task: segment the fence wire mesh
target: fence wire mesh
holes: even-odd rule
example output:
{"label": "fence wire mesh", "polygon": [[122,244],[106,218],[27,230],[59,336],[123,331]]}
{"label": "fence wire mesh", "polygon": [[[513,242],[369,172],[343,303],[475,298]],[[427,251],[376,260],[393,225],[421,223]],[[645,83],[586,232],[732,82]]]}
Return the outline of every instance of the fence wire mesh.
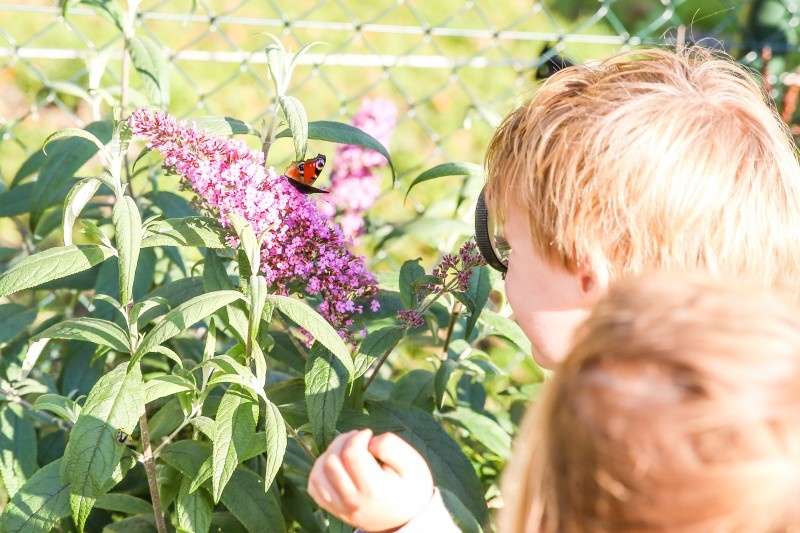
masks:
{"label": "fence wire mesh", "polygon": [[[152,0],[139,4],[136,33],[150,37],[164,52],[170,68],[171,112],[177,116],[230,115],[257,125],[269,112],[272,98],[264,51],[271,33],[295,50],[312,41],[322,41],[297,69],[290,92],[306,105],[310,120],[349,120],[365,96],[391,99],[399,109],[398,126],[391,147],[402,177],[443,160],[480,161],[488,137],[498,120],[522,97],[532,92],[555,54],[578,61],[601,58],[639,44],[705,40],[756,66],[765,45],[779,58],[788,58],[797,51],[798,0],[553,0],[549,1],[507,0]],[[6,181],[28,154],[41,148],[42,139],[57,127],[82,126],[107,110],[92,93],[102,86],[112,92],[121,83],[122,33],[94,10],[78,4],[64,18],[58,2],[51,0],[0,0],[0,169]],[[133,78],[134,88],[143,80]]]}

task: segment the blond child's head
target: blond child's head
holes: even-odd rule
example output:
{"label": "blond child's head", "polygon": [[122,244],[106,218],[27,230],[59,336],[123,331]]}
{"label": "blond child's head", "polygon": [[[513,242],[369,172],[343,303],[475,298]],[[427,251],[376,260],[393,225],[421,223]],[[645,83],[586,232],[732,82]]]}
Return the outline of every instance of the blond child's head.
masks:
{"label": "blond child's head", "polygon": [[[561,311],[578,307],[590,311],[593,296],[577,302],[546,302],[536,309],[560,309],[552,324],[525,314],[538,295],[526,293],[537,273],[526,266],[540,259],[550,268],[572,274],[586,274],[575,291],[594,289],[601,296],[607,282],[650,269],[678,271],[706,270],[716,275],[741,276],[800,295],[800,170],[793,141],[754,77],[737,63],[697,47],[676,52],[657,49],[633,51],[601,62],[563,69],[547,80],[531,99],[513,111],[501,124],[488,147],[486,199],[490,214],[507,232],[519,232],[508,262],[507,292],[521,325],[541,354],[540,363],[550,366],[561,358],[570,344],[572,328],[586,316],[577,312],[551,347],[546,332],[557,332],[565,323]],[[530,240],[530,254],[520,250],[519,239]]]}
{"label": "blond child's head", "polygon": [[595,532],[748,532],[800,531],[800,310],[770,292],[702,280],[659,276],[629,279],[612,287],[579,331],[575,346],[526,418],[502,484],[506,507],[501,515],[501,532]]}

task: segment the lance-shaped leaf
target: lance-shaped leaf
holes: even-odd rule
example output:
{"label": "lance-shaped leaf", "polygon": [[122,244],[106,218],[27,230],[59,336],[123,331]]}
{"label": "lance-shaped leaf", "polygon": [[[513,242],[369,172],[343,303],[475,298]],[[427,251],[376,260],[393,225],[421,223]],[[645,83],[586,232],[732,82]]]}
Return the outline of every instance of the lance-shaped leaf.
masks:
{"label": "lance-shaped leaf", "polygon": [[247,469],[242,467],[235,470],[231,479],[222,495],[222,503],[250,533],[259,533],[267,531],[287,531],[280,505],[274,490],[264,492],[264,482],[258,475]]}
{"label": "lance-shaped leaf", "polygon": [[33,405],[32,409],[49,411],[64,420],[74,425],[79,415],[81,408],[75,401],[60,395],[47,393],[49,394],[43,394],[37,398]]}
{"label": "lance-shaped leaf", "polygon": [[19,489],[31,476],[37,468],[36,457],[36,433],[32,422],[24,416],[24,412],[20,405],[14,403],[2,402],[0,406],[0,475],[9,497],[13,497]]}
{"label": "lance-shaped leaf", "polygon": [[[61,191],[64,186],[71,187],[74,174],[111,139],[113,126],[109,120],[90,124],[83,130],[77,130],[90,134],[88,139],[85,135],[58,139],[50,142],[47,148],[47,156],[33,185],[30,200],[31,228],[35,230],[45,209],[59,202]],[[66,130],[73,133],[75,130]]]}
{"label": "lance-shaped leaf", "polygon": [[120,493],[108,493],[99,497],[95,503],[95,507],[115,512],[133,515],[142,514],[148,514],[153,513],[153,508],[151,503],[147,501],[128,494]]}
{"label": "lance-shaped leaf", "polygon": [[451,218],[443,218],[437,217],[421,216],[408,222],[397,225],[384,237],[375,246],[376,249],[381,249],[389,240],[403,236],[412,236],[417,238],[424,242],[434,244],[438,243],[442,238],[451,239],[455,236],[459,236],[467,238],[474,236],[474,226],[470,223]]}
{"label": "lance-shaped leaf", "polygon": [[295,160],[303,160],[307,151],[308,131],[308,120],[306,112],[302,104],[297,98],[286,95],[278,95],[278,102],[283,112],[290,130],[294,142],[295,150]]}
{"label": "lance-shaped leaf", "polygon": [[[308,123],[308,138],[313,139],[349,145],[355,145],[371,149],[377,151],[386,158],[392,172],[393,184],[395,179],[395,170],[388,151],[379,141],[367,133],[356,127],[343,123],[332,121],[313,121]],[[278,133],[276,138],[288,137],[292,135],[292,131],[287,129]]]}
{"label": "lance-shaped leaf", "polygon": [[285,94],[289,81],[288,63],[286,51],[281,41],[272,35],[267,34],[275,43],[266,47],[266,51],[268,72],[275,85],[277,95],[281,95]]}
{"label": "lance-shaped leaf", "polygon": [[115,244],[117,248],[119,261],[119,272],[120,304],[126,307],[131,300],[137,264],[141,247],[142,233],[142,222],[138,208],[133,198],[129,196],[118,197],[114,206],[112,217],[116,232]]}
{"label": "lance-shaped leaf", "polygon": [[247,123],[238,119],[225,116],[205,116],[192,119],[197,128],[212,134],[220,136],[231,136],[241,134],[246,134],[259,136],[259,132]]}
{"label": "lance-shaped leaf", "polygon": [[142,78],[149,101],[154,105],[163,109],[167,108],[169,104],[169,81],[167,67],[163,51],[154,41],[147,37],[135,36],[129,40],[129,51],[132,62],[136,70]]}
{"label": "lance-shaped leaf", "polygon": [[32,340],[48,338],[86,341],[102,346],[106,346],[122,353],[130,353],[128,334],[116,323],[105,320],[89,317],[80,317],[59,322],[35,336]]}
{"label": "lance-shaped leaf", "polygon": [[177,523],[176,525],[180,531],[184,531],[196,533],[207,533],[211,526],[212,515],[214,506],[210,497],[205,490],[189,491],[191,484],[191,480],[183,476],[175,504],[175,515]]}
{"label": "lance-shaped leaf", "polygon": [[114,250],[102,245],[71,245],[62,247],[52,248],[28,257],[16,264],[0,276],[0,297],[4,296],[54,280],[84,271],[114,255]]}
{"label": "lance-shaped leaf", "polygon": [[340,425],[340,430],[358,429],[369,426],[376,434],[388,431],[395,432],[412,445],[425,459],[433,474],[436,485],[452,492],[473,514],[480,524],[487,524],[489,515],[481,484],[469,460],[456,442],[429,413],[406,404],[388,401],[368,403],[369,415],[349,415],[343,418]]}
{"label": "lance-shaped leaf", "polygon": [[169,219],[156,221],[148,225],[141,246],[143,247],[168,246],[199,247],[216,248],[225,248],[227,245],[226,240],[227,232],[215,219],[208,217],[192,216],[183,218]]}
{"label": "lance-shaped leaf", "polygon": [[108,483],[118,466],[124,448],[116,442],[117,431],[123,431],[129,434],[133,431],[144,408],[144,388],[140,369],[137,364],[129,369],[128,363],[123,363],[101,378],[91,390],[79,417],[71,432],[69,441],[65,450],[61,467],[61,477],[63,482],[70,485],[70,505],[75,522],[81,531],[96,498],[106,491]]}
{"label": "lance-shaped leaf", "polygon": [[306,401],[308,416],[312,429],[312,435],[320,450],[327,448],[335,435],[337,421],[343,405],[347,387],[349,373],[332,353],[318,343],[314,344],[308,355],[305,378],[306,386]]}
{"label": "lance-shaped leaf", "polygon": [[206,318],[221,308],[237,300],[242,300],[243,296],[239,292],[230,290],[223,290],[199,295],[180,305],[165,315],[162,319],[145,337],[137,348],[133,361],[137,361],[156,346],[186,330],[196,323]]}
{"label": "lance-shaped leaf", "polygon": [[346,369],[348,374],[352,376],[354,372],[353,362],[348,347],[331,325],[320,315],[303,302],[292,298],[278,295],[267,295],[267,302],[273,304],[278,310],[307,331],[321,344],[340,360],[342,366]]}
{"label": "lance-shaped leaf", "polygon": [[10,303],[6,304],[0,304],[0,345],[4,344],[16,338],[28,328],[35,320],[37,316],[37,309],[34,308],[30,309],[15,303]]}
{"label": "lance-shaped leaf", "polygon": [[488,267],[483,266],[473,269],[469,281],[467,294],[475,306],[467,320],[464,336],[468,338],[472,332],[488,299],[492,289],[490,273]]}
{"label": "lance-shaped leaf", "polygon": [[8,533],[37,533],[51,531],[58,526],[59,522],[70,514],[69,497],[69,486],[61,481],[60,471],[62,459],[57,459],[39,470],[23,485],[9,501],[0,519],[0,531]]}
{"label": "lance-shaped leaf", "polygon": [[82,210],[100,187],[101,181],[94,178],[79,181],[71,190],[66,199],[63,215],[63,237],[65,245],[72,245],[72,234],[75,221]]}
{"label": "lance-shaped leaf", "polygon": [[268,491],[283,461],[287,445],[287,432],[285,422],[281,414],[276,405],[268,401],[265,410],[266,458],[266,467],[264,479],[264,491]]}
{"label": "lance-shaped leaf", "polygon": [[401,267],[399,275],[399,287],[401,299],[403,306],[407,309],[414,309],[419,302],[414,291],[414,283],[425,276],[425,270],[420,264],[420,258],[412,260],[406,260]]}
{"label": "lance-shaped leaf", "polygon": [[454,410],[449,412],[444,415],[445,419],[449,420],[466,429],[472,437],[502,458],[506,459],[510,457],[511,451],[511,436],[500,427],[498,423],[486,416],[471,410],[459,407]]}
{"label": "lance-shaped leaf", "polygon": [[464,162],[449,162],[438,165],[427,170],[417,176],[409,186],[405,197],[407,198],[412,188],[421,183],[435,179],[448,176],[466,176],[472,178],[476,178],[483,179],[485,175],[484,168],[480,165],[474,163]]}
{"label": "lance-shaped leaf", "polygon": [[213,472],[212,477],[213,496],[214,502],[219,502],[224,489],[249,446],[250,440],[255,432],[258,415],[258,403],[254,396],[243,388],[236,386],[232,386],[225,393],[218,408],[214,430],[212,457]]}
{"label": "lance-shaped leaf", "polygon": [[62,15],[66,18],[70,9],[75,5],[82,4],[91,7],[100,15],[106,18],[114,24],[119,31],[124,31],[124,25],[125,15],[122,9],[116,1],[108,0],[64,0],[62,7]]}
{"label": "lance-shaped leaf", "polygon": [[405,336],[407,332],[407,328],[400,326],[389,326],[369,333],[360,346],[355,361],[355,372],[354,377],[359,377],[363,375],[378,358],[382,357],[392,350]]}
{"label": "lance-shaped leaf", "polygon": [[530,341],[518,324],[514,321],[489,310],[484,310],[481,314],[479,321],[495,330],[497,334],[504,337],[513,343],[521,350],[526,353],[531,353],[532,347]]}

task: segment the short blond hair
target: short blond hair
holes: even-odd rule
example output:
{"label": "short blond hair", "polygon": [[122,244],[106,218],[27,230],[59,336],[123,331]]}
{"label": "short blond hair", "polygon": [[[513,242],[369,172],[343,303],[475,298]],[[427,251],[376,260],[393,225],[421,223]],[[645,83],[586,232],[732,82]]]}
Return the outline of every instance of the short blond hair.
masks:
{"label": "short blond hair", "polygon": [[661,277],[630,278],[613,286],[578,333],[577,343],[525,419],[503,479],[502,492],[506,505],[500,516],[500,531],[519,533],[614,532],[728,532],[765,533],[800,530],[800,310],[774,294],[739,285],[727,286],[704,280]]}
{"label": "short blond hair", "polygon": [[606,262],[612,279],[650,269],[691,270],[702,268],[714,273],[744,275],[800,293],[800,168],[791,136],[750,71],[729,59],[697,47],[676,51],[653,49],[631,51],[598,63],[566,68],[548,79],[532,98],[506,117],[493,136],[486,157],[488,179],[486,194],[489,211],[503,223],[509,206],[516,205],[528,212],[535,249],[548,259],[574,272],[581,260],[601,255]]}

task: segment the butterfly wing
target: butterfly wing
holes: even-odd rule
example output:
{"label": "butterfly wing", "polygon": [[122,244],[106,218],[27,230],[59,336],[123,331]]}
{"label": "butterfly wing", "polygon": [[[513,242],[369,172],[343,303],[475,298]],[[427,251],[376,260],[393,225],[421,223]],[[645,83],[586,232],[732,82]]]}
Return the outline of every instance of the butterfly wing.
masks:
{"label": "butterfly wing", "polygon": [[291,184],[299,191],[306,194],[317,193],[325,193],[329,192],[312,186],[321,173],[326,162],[326,156],[318,153],[318,156],[304,161],[296,161],[290,164],[287,168],[284,174],[288,179],[289,183]]}

